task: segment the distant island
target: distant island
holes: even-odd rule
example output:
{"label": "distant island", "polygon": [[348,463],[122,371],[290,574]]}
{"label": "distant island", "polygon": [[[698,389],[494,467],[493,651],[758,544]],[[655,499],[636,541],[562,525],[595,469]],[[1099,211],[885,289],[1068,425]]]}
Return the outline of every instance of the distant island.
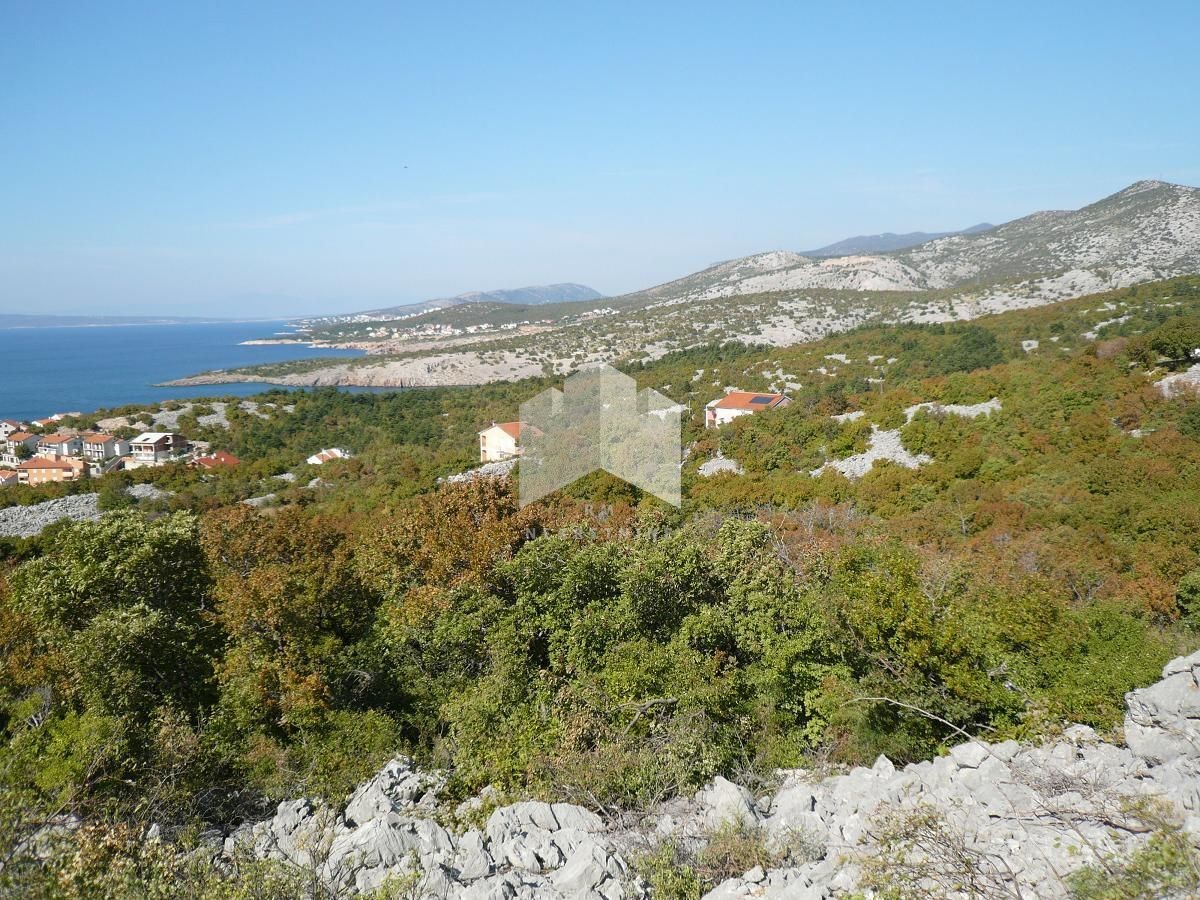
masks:
{"label": "distant island", "polygon": [[229,322],[234,320],[218,318],[159,316],[150,317],[128,316],[81,316],[59,315],[7,314],[0,314],[0,329],[59,327],[94,327],[140,325],[195,324]]}

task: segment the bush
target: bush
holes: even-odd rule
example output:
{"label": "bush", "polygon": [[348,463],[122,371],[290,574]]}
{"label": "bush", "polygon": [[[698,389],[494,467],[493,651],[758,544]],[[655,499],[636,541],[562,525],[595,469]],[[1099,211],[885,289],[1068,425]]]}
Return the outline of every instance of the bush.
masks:
{"label": "bush", "polygon": [[1178,584],[1176,598],[1181,617],[1186,623],[1193,627],[1200,626],[1200,568],[1188,573],[1181,578]]}

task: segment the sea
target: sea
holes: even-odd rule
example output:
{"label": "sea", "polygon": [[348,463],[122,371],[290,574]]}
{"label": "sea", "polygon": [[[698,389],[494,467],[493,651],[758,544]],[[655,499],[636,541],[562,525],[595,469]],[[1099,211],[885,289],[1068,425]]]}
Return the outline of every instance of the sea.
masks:
{"label": "sea", "polygon": [[211,370],[313,357],[349,357],[361,355],[360,351],[319,349],[297,344],[243,346],[242,341],[274,337],[289,330],[285,321],[237,322],[0,329],[0,417],[28,421],[61,412],[79,411],[85,414],[127,404],[149,404],[173,398],[213,396],[246,396],[268,390],[269,385],[245,383],[163,388],[155,384]]}

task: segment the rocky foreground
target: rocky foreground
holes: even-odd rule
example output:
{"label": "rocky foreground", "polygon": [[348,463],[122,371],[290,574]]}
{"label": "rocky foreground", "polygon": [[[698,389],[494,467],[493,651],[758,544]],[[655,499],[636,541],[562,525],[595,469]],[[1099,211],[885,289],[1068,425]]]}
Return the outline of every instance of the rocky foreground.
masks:
{"label": "rocky foreground", "polygon": [[804,770],[781,771],[773,788],[756,794],[719,777],[693,796],[675,799],[629,821],[613,822],[574,804],[527,801],[495,808],[490,791],[453,809],[439,800],[445,777],[416,769],[407,759],[395,759],[355,792],[341,812],[304,799],[282,802],[272,819],[241,828],[226,839],[220,854],[231,861],[244,854],[289,861],[307,869],[331,887],[350,892],[372,890],[392,877],[407,876],[413,896],[445,898],[620,898],[652,895],[635,863],[664,842],[695,851],[724,832],[759,841],[773,862],[727,878],[707,895],[711,898],[758,897],[827,898],[857,890],[874,871],[929,895],[1052,897],[1067,895],[1069,874],[1085,866],[1113,870],[1167,821],[1180,825],[1188,843],[1200,847],[1200,652],[1168,663],[1160,683],[1128,694],[1123,744],[1101,740],[1091,728],[1073,725],[1056,741],[1038,746],[966,740],[943,757],[898,769],[881,756],[872,767],[826,777]]}
{"label": "rocky foreground", "polygon": [[[102,514],[98,504],[99,495],[94,492],[63,497],[26,506],[14,506],[0,509],[0,537],[28,538],[36,535],[50,525],[65,519],[76,521],[98,521]],[[127,493],[136,500],[153,500],[163,498],[170,495],[149,484],[138,484],[127,487]]]}

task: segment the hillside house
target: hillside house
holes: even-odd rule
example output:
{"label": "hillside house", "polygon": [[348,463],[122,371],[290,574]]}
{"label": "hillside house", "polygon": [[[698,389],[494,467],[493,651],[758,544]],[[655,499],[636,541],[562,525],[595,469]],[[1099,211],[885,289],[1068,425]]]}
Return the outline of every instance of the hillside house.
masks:
{"label": "hillside house", "polygon": [[0,487],[5,487],[19,484],[19,473],[14,469],[0,469]]}
{"label": "hillside house", "polygon": [[49,435],[43,435],[37,444],[36,456],[48,459],[60,459],[66,457],[77,457],[82,455],[83,444],[80,436],[75,434],[53,434]]}
{"label": "hillside house", "polygon": [[124,440],[110,435],[99,433],[89,433],[80,436],[82,441],[82,454],[85,459],[95,462],[100,462],[115,457],[124,456],[130,453],[130,443]]}
{"label": "hillside house", "polygon": [[19,483],[33,486],[53,482],[73,481],[83,477],[87,465],[82,459],[64,458],[53,459],[42,457],[35,457],[21,463],[17,468]]}
{"label": "hillside house", "polygon": [[228,452],[223,450],[219,450],[210,455],[195,457],[192,461],[191,465],[196,468],[204,469],[208,470],[225,467],[235,467],[241,464],[240,459]]}
{"label": "hillside house", "polygon": [[340,448],[328,448],[322,450],[306,459],[306,463],[313,465],[320,465],[333,460],[351,458],[352,454],[347,450]]}
{"label": "hillside house", "polygon": [[15,431],[8,435],[4,442],[5,456],[15,456],[23,448],[27,449],[32,452],[36,450],[41,436],[23,431]]}
{"label": "hillside house", "polygon": [[5,441],[13,433],[23,431],[24,427],[23,423],[10,419],[0,420],[0,441]]}
{"label": "hillside house", "polygon": [[188,441],[183,435],[171,433],[147,432],[129,442],[130,458],[135,467],[160,464],[177,458],[188,450]]}
{"label": "hillside house", "polygon": [[494,462],[513,458],[521,455],[523,451],[521,443],[522,433],[539,435],[543,433],[534,426],[520,421],[516,422],[494,423],[491,426],[479,432],[481,462]]}
{"label": "hillside house", "polygon": [[781,408],[790,404],[790,400],[785,394],[732,391],[724,396],[708,403],[705,409],[705,427],[709,428],[723,426],[739,416],[752,414],[764,410]]}

